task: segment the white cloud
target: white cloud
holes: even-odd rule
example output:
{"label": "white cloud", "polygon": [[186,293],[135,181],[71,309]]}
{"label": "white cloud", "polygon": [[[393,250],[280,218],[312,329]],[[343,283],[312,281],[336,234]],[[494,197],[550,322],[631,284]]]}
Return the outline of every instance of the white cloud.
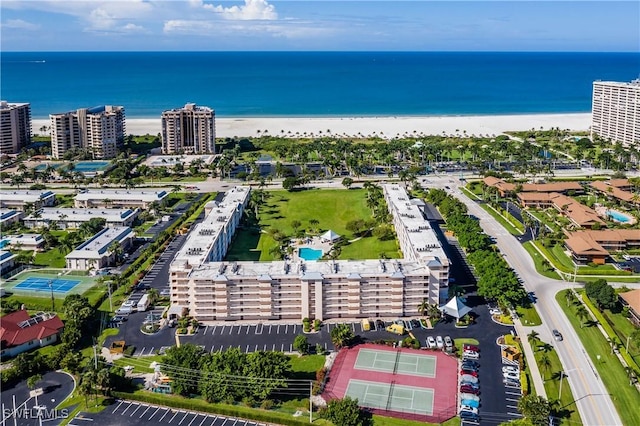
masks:
{"label": "white cloud", "polygon": [[220,5],[215,6],[208,4],[203,4],[203,8],[219,13],[226,19],[231,20],[278,20],[278,15],[274,6],[270,4],[265,0],[244,0],[244,5],[240,6],[224,7]]}
{"label": "white cloud", "polygon": [[109,30],[115,27],[116,23],[117,23],[113,15],[101,8],[97,8],[90,12],[87,18],[91,30]]}
{"label": "white cloud", "polygon": [[15,29],[28,30],[30,31],[39,29],[40,25],[28,22],[21,19],[9,19],[2,23],[2,28]]}

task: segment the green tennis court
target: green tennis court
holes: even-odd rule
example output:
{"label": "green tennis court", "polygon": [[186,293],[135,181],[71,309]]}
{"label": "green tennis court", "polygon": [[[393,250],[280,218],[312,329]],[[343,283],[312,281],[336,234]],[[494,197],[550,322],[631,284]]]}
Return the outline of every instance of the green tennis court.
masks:
{"label": "green tennis court", "polygon": [[436,374],[436,369],[437,357],[430,355],[420,355],[407,353],[403,353],[399,351],[382,351],[370,349],[361,349],[358,353],[354,368],[362,370],[370,370],[390,373],[416,375],[425,377],[434,378]]}
{"label": "green tennis court", "polygon": [[427,388],[420,388],[402,385],[363,381],[359,380],[351,379],[347,388],[346,395],[358,399],[359,404],[367,407],[395,411],[427,415],[433,415],[434,393],[433,389]]}

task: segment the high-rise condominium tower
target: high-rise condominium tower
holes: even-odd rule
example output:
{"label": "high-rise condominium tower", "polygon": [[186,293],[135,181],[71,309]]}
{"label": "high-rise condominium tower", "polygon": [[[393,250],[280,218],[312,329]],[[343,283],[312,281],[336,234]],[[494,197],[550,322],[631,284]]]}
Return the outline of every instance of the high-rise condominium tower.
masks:
{"label": "high-rise condominium tower", "polygon": [[593,84],[592,117],[591,133],[605,139],[609,139],[613,142],[619,142],[626,146],[640,143],[640,79],[629,82],[595,81]]}
{"label": "high-rise condominium tower", "polygon": [[124,142],[125,134],[125,112],[123,106],[106,106],[84,108],[69,112],[50,115],[51,122],[52,156],[56,158],[62,158],[67,151],[75,148],[86,149],[92,153],[94,159],[106,159],[115,157]]}
{"label": "high-rise condominium tower", "polygon": [[215,153],[215,111],[209,107],[197,106],[193,103],[188,103],[182,108],[178,108],[162,112],[162,149],[164,154],[186,153],[184,154]]}
{"label": "high-rise condominium tower", "polygon": [[29,103],[9,103],[6,101],[0,101],[0,154],[15,154],[31,142],[31,112]]}

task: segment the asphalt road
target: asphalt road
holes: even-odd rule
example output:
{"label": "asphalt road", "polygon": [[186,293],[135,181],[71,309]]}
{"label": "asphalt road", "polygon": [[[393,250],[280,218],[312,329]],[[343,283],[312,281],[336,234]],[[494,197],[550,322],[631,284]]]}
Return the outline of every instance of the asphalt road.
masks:
{"label": "asphalt road", "polygon": [[[12,388],[3,388],[0,397],[2,408],[2,419],[1,426],[33,426],[39,424],[38,419],[35,399],[29,396],[29,389],[24,379]],[[74,380],[69,374],[58,372],[45,373],[38,385],[43,391],[42,395],[38,396],[38,405],[46,407],[40,413],[44,423],[48,425],[57,424],[66,416],[65,411],[55,411],[54,409],[71,394],[74,388]],[[13,401],[15,395],[15,412]]]}
{"label": "asphalt road", "polygon": [[550,330],[557,329],[563,333],[564,341],[556,343],[556,349],[568,378],[583,424],[588,425],[622,425],[621,420],[604,385],[598,376],[575,331],[555,300],[555,294],[570,284],[545,278],[537,273],[532,259],[518,241],[476,203],[458,190],[459,181],[450,177],[443,177],[431,180],[430,185],[441,187],[447,185],[452,188],[449,192],[467,205],[469,213],[479,218],[482,227],[486,233],[494,237],[506,260],[524,282],[525,288],[537,297],[536,306],[544,325],[539,328],[542,340],[555,343]]}

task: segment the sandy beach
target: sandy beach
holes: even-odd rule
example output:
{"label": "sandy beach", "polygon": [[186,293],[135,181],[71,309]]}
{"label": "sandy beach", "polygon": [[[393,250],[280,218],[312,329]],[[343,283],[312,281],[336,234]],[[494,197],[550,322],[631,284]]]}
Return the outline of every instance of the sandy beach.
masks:
{"label": "sandy beach", "polygon": [[[576,131],[586,131],[590,128],[591,113],[576,113],[574,114],[553,114],[466,116],[378,117],[257,117],[216,118],[216,137],[235,137],[260,136],[266,132],[272,135],[295,136],[319,136],[328,134],[351,137],[375,135],[388,139],[405,135],[497,135],[506,131],[558,128]],[[139,135],[160,133],[161,129],[160,118],[156,119],[126,119],[127,134]],[[34,133],[38,133],[39,127],[51,125],[48,120],[34,119],[32,125]]]}

